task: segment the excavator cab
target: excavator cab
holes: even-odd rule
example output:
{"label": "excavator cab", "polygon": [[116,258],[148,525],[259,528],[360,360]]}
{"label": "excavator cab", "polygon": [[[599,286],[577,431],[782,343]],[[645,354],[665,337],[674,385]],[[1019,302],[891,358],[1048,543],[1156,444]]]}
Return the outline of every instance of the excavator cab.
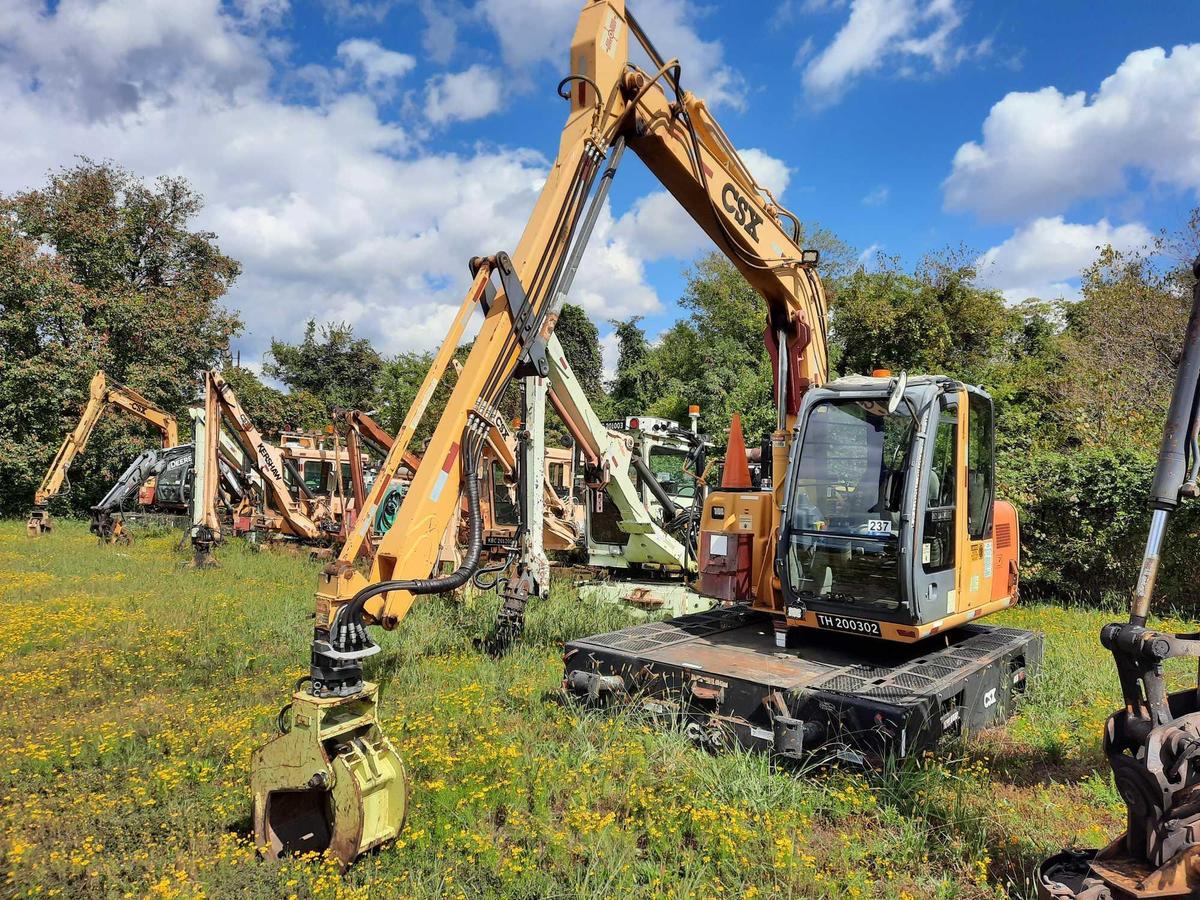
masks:
{"label": "excavator cab", "polygon": [[986,391],[942,376],[901,377],[846,377],[806,392],[797,420],[776,561],[783,588],[786,624],[909,642],[1009,605],[1016,598],[1017,520],[1012,506],[995,500],[993,403]]}

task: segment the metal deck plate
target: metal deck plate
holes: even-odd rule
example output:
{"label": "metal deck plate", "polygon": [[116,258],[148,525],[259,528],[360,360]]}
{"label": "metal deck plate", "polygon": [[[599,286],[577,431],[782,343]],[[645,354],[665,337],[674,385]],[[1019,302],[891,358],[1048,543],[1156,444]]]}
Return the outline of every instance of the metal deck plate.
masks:
{"label": "metal deck plate", "polygon": [[1029,633],[1015,629],[971,624],[917,644],[895,644],[832,632],[793,629],[790,647],[777,648],[770,616],[738,607],[714,610],[569,641],[567,651],[612,653],[644,662],[748,681],[783,690],[813,689],[869,697],[889,703],[904,703],[931,692],[1028,641]]}

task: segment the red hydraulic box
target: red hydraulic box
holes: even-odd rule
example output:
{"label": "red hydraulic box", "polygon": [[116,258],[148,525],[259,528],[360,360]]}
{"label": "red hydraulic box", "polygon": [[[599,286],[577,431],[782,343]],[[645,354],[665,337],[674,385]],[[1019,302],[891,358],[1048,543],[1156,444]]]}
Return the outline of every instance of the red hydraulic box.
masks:
{"label": "red hydraulic box", "polygon": [[753,534],[732,534],[718,531],[714,532],[702,532],[699,551],[700,591],[702,595],[728,602],[736,602],[751,599],[753,594],[752,574]]}

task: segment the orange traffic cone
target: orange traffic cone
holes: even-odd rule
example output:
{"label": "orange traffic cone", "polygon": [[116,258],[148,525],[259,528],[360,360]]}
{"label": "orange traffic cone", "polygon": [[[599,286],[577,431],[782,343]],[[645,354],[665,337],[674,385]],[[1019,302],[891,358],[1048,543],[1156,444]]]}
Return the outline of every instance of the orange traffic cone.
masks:
{"label": "orange traffic cone", "polygon": [[732,419],[726,452],[721,487],[725,489],[740,490],[749,490],[752,486],[746,448],[739,413],[735,412]]}

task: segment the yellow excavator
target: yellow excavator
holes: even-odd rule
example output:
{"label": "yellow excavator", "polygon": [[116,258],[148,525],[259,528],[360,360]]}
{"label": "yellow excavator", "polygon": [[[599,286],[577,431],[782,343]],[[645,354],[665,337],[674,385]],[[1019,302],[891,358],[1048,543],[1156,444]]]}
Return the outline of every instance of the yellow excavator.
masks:
{"label": "yellow excavator", "polygon": [[[267,524],[272,531],[288,538],[313,543],[330,543],[337,538],[341,527],[328,500],[310,491],[292,459],[282,449],[267,442],[244,410],[227,380],[217,370],[208,370],[204,377],[204,442],[196,441],[195,452],[200,464],[194,468],[211,473],[218,472],[222,428],[224,424],[260,478],[264,495]],[[196,507],[191,532],[195,567],[204,568],[213,565],[212,548],[221,538],[217,478],[203,478],[193,498]],[[296,485],[296,497],[292,492],[290,484]]]}
{"label": "yellow excavator", "polygon": [[88,399],[77,425],[64,439],[35,494],[33,507],[27,519],[27,532],[33,538],[52,530],[53,524],[48,508],[49,500],[57,495],[66,481],[68,470],[74,459],[85,447],[102,414],[110,407],[123,410],[153,425],[162,432],[162,448],[167,449],[178,446],[178,431],[176,419],[153,403],[138,391],[109,379],[103,371],[97,371],[90,382]]}
{"label": "yellow excavator", "polygon": [[[963,733],[1003,718],[1041,655],[1040,635],[971,622],[1017,600],[1017,521],[1011,507],[995,501],[991,401],[984,391],[948,378],[880,375],[828,381],[826,297],[817,272],[819,253],[801,248],[801,222],[757,182],[703,102],[683,88],[681,61],[662,57],[622,0],[588,0],[581,10],[559,94],[570,106],[557,154],[515,251],[471,259],[472,283],[366,502],[371,513],[478,307],[485,317],[397,516],[364,572],[353,564],[372,515],[361,515],[338,560],[319,575],[310,668],[279,717],[281,734],[253,753],[251,777],[256,842],[264,854],[329,851],[344,864],[400,834],[408,803],[403,765],[377,716],[378,686],[364,679],[363,662],[380,651],[367,627],[396,628],[419,596],[458,589],[472,580],[481,556],[480,458],[489,435],[502,425],[497,405],[511,379],[550,375],[549,342],[570,283],[626,148],[632,150],[764,298],[767,348],[774,360],[777,422],[756,484],[750,479],[743,446],[731,439],[722,486],[705,498],[700,539],[700,589],[724,602],[711,611],[567,643],[564,686],[590,701],[625,697],[676,718],[696,740],[715,747],[737,742],[789,758],[826,746],[843,760],[911,754],[947,733]],[[448,574],[436,570],[440,542],[465,495],[469,538],[459,566]],[[505,607],[536,589],[519,559],[504,587]],[[594,484],[617,464],[606,456],[594,462]],[[630,62],[639,47],[648,69]]]}

